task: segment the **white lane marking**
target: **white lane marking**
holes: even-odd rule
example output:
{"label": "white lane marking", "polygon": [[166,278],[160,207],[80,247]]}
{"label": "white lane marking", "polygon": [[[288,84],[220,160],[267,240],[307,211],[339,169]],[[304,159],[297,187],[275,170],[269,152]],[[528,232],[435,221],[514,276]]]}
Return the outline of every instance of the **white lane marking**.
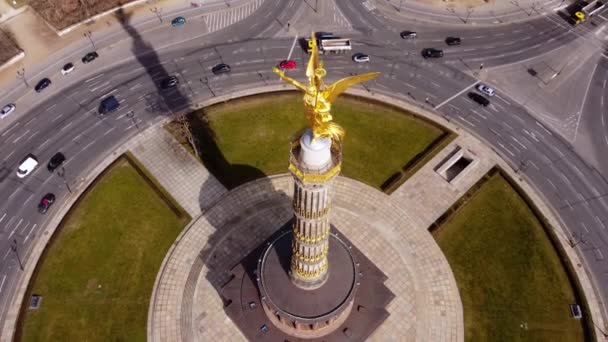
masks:
{"label": "white lane marking", "polygon": [[101,74],[100,74],[89,79],[85,80],[85,83],[87,83],[100,77],[104,75],[103,73]]}
{"label": "white lane marking", "polygon": [[0,293],[2,292],[3,286],[5,282],[6,278],[6,275],[3,275],[2,280],[0,283]]}
{"label": "white lane marking", "polygon": [[73,123],[73,121],[70,121],[67,125],[63,126],[60,130],[60,132],[64,130],[65,129],[69,128]]}
{"label": "white lane marking", "polygon": [[15,152],[15,150],[12,150],[14,151],[10,151],[12,152],[8,154],[3,160],[4,161],[8,160],[8,158],[10,158]]}
{"label": "white lane marking", "polygon": [[506,151],[513,157],[515,157],[515,154],[508,149],[505,145],[500,142],[498,142],[499,146],[500,146]]}
{"label": "white lane marking", "polygon": [[56,106],[56,104],[54,104],[52,105],[45,110],[45,111],[49,111],[50,110]]}
{"label": "white lane marking", "polygon": [[537,121],[536,120],[536,125],[540,127],[547,133],[552,136],[553,134],[546,128],[540,123]]}
{"label": "white lane marking", "polygon": [[502,135],[497,131],[492,128],[489,128],[490,131],[494,134],[500,137],[502,137]]}
{"label": "white lane marking", "polygon": [[553,182],[548,178],[545,179],[549,182],[549,184],[555,189],[553,190],[557,190],[557,188]]}
{"label": "white lane marking", "polygon": [[8,256],[11,250],[10,247],[5,254],[3,258],[3,261],[6,260],[6,259]]}
{"label": "white lane marking", "polygon": [[31,193],[23,204],[22,207],[25,207],[26,205],[31,199],[34,195],[32,192],[32,195]]}
{"label": "white lane marking", "polygon": [[296,36],[294,38],[289,54],[287,58],[287,60],[290,60],[297,41],[298,36],[296,33]]}
{"label": "white lane marking", "polygon": [[19,123],[21,122],[17,122],[12,126],[8,128],[8,129],[3,132],[1,136],[3,137],[11,131],[11,130],[21,124]]}
{"label": "white lane marking", "polygon": [[30,130],[28,129],[27,131],[20,136],[16,138],[13,142],[14,143],[16,143],[28,133],[29,133]]}
{"label": "white lane marking", "polygon": [[601,115],[601,118],[602,126],[605,127],[605,120],[604,115]]}
{"label": "white lane marking", "polygon": [[34,224],[27,235],[26,236],[23,242],[24,243],[28,240],[31,234],[37,225],[38,224]]}
{"label": "white lane marking", "polygon": [[564,199],[564,201],[567,205],[571,211],[574,211],[574,209],[572,205],[571,204],[568,199]]}
{"label": "white lane marking", "polygon": [[474,126],[476,125],[471,122],[467,120],[463,117],[460,115],[457,116],[464,122],[472,126],[472,127],[476,127]]}
{"label": "white lane marking", "polygon": [[487,118],[486,116],[482,114],[477,112],[476,110],[472,110],[472,112],[484,119],[488,119]]}
{"label": "white lane marking", "polygon": [[128,89],[132,91],[133,90],[141,86],[141,83],[137,83],[137,84],[133,86],[130,88]]}
{"label": "white lane marking", "polygon": [[13,230],[11,232],[8,237],[10,239],[11,237],[23,221],[23,219],[20,219],[20,220]]}
{"label": "white lane marking", "polygon": [[[585,92],[582,98],[583,100],[579,108],[578,113],[577,111],[578,116],[575,128],[574,137],[572,141],[573,144],[576,140],[578,134],[578,130],[582,116],[582,112],[584,104],[586,101],[591,84],[591,82],[590,81],[587,85]],[[596,64],[593,69],[591,75],[595,74],[595,72],[598,66],[598,64]]]}
{"label": "white lane marking", "polygon": [[480,82],[478,79],[477,81],[470,85],[471,86],[466,87],[460,91],[444,101],[435,107],[436,110],[453,99],[462,94],[472,87],[473,87],[479,83]]}
{"label": "white lane marking", "polygon": [[109,85],[109,83],[111,82],[107,81],[96,87],[95,87],[88,89],[92,92],[95,92],[97,90],[105,87]]}
{"label": "white lane marking", "polygon": [[571,186],[572,184],[568,178],[569,177],[567,177],[562,173],[564,172],[559,172],[560,177],[564,180],[564,182],[570,185]]}
{"label": "white lane marking", "polygon": [[586,233],[589,233],[589,231],[587,227],[584,223],[585,222],[581,222],[581,224]]}
{"label": "white lane marking", "polygon": [[35,132],[31,135],[29,136],[27,140],[29,141],[30,140],[36,135],[40,132],[38,131]]}
{"label": "white lane marking", "polygon": [[531,160],[529,160],[528,163],[534,167],[537,171],[540,171],[539,167]]}
{"label": "white lane marking", "polygon": [[60,115],[55,116],[52,120],[52,122],[55,122],[56,121],[63,116],[63,113],[58,114]]}
{"label": "white lane marking", "polygon": [[0,224],[6,216],[8,214],[4,213],[2,217],[0,219]]}
{"label": "white lane marking", "polygon": [[606,229],[606,227],[600,218],[596,215],[594,217],[599,224],[605,229]]}
{"label": "white lane marking", "polygon": [[527,150],[527,147],[516,138],[513,136],[511,136],[511,140],[512,139],[517,143],[524,149]]}
{"label": "white lane marking", "polygon": [[85,150],[97,141],[94,140],[89,143],[90,144],[85,145],[81,151],[84,151]]}

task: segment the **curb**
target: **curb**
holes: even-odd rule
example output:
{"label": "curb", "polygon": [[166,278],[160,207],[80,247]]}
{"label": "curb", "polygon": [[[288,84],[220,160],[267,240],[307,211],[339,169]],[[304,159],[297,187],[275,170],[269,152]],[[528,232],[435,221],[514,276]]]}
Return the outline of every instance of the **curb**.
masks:
{"label": "curb", "polygon": [[14,64],[15,64],[21,60],[25,57],[25,54],[23,50],[20,50],[22,51],[13,57],[8,61],[0,66],[0,71],[13,65]]}

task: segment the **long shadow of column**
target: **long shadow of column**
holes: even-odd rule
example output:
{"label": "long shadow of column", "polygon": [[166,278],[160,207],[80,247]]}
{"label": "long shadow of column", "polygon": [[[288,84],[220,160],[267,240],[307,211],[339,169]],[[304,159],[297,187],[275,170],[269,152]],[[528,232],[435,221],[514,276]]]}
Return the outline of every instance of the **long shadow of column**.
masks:
{"label": "long shadow of column", "polygon": [[[172,115],[174,119],[189,112],[192,104],[188,97],[177,87],[165,90],[161,88],[160,82],[172,75],[166,70],[153,46],[146,42],[136,29],[130,23],[130,15],[121,10],[116,12],[116,16],[125,30],[133,40],[132,50],[138,62],[144,67],[151,78],[155,80],[156,94],[146,97],[147,109],[158,112],[162,115]],[[193,144],[204,165],[226,188],[231,189],[243,182],[232,175],[243,175],[248,180],[264,177],[264,173],[258,169],[247,165],[229,164],[216,142],[215,135],[207,120],[198,115],[184,115],[193,138]],[[204,195],[205,186],[201,191],[201,200]],[[184,127],[177,128],[185,131]],[[186,82],[182,78],[179,82]]]}

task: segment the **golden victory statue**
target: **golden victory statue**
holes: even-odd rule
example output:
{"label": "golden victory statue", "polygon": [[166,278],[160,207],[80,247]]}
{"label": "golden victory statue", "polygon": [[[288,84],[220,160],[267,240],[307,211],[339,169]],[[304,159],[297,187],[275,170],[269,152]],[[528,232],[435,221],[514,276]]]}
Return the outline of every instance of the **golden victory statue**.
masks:
{"label": "golden victory statue", "polygon": [[285,76],[284,71],[274,66],[273,71],[279,75],[283,80],[292,84],[297,88],[304,92],[304,101],[306,109],[305,113],[313,132],[313,140],[319,138],[330,137],[336,143],[341,143],[345,133],[344,129],[339,125],[333,122],[333,118],[331,114],[331,103],[343,92],[350,86],[372,79],[378,76],[380,72],[375,72],[357,75],[341,79],[326,87],[323,80],[327,73],[323,67],[323,63],[319,60],[317,43],[313,32],[311,35],[311,55],[306,70],[306,75],[309,80],[309,84],[305,85],[292,78]]}

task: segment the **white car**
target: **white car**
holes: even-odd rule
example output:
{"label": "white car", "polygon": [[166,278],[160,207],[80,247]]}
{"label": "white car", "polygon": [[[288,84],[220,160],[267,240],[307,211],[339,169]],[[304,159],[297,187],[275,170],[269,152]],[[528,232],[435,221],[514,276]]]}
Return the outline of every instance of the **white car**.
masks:
{"label": "white car", "polygon": [[352,58],[354,62],[359,63],[365,63],[370,61],[370,56],[362,53],[358,53],[354,55],[353,56]]}
{"label": "white car", "polygon": [[38,164],[36,157],[30,154],[21,162],[18,168],[17,172],[17,176],[20,178],[24,178],[34,170]]}
{"label": "white car", "polygon": [[7,116],[13,112],[16,108],[15,104],[11,104],[13,103],[5,105],[0,112],[0,119],[1,119]]}
{"label": "white car", "polygon": [[74,63],[66,63],[61,70],[61,73],[64,75],[66,75],[73,71],[75,68],[73,64]]}
{"label": "white car", "polygon": [[484,84],[479,84],[477,87],[478,90],[483,93],[489,96],[494,96],[495,94],[495,90],[492,88]]}

